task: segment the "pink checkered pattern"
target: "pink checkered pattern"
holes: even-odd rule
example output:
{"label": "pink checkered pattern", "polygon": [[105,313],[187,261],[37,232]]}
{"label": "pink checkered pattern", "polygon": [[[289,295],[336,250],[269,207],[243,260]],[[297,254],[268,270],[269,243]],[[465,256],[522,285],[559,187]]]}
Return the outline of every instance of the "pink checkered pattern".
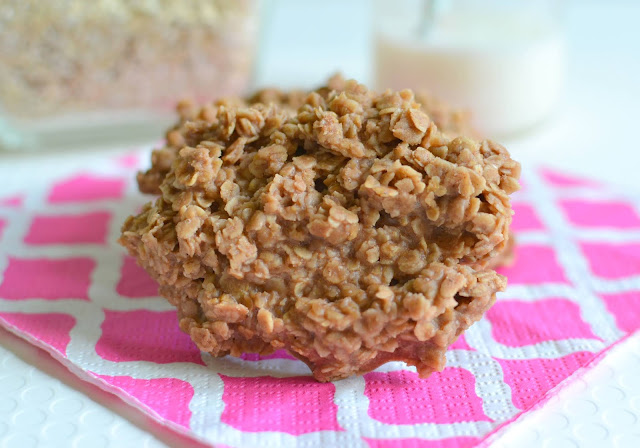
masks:
{"label": "pink checkered pattern", "polygon": [[524,188],[514,199],[517,258],[513,266],[501,270],[509,277],[509,287],[482,321],[473,326],[450,348],[447,369],[424,380],[402,363],[390,363],[366,375],[328,384],[315,383],[304,364],[282,351],[266,357],[248,353],[240,358],[215,359],[200,353],[188,337],[179,331],[173,308],[157,294],[157,286],[115,242],[122,221],[147,199],[137,193],[132,177],[140,162],[138,153],[98,158],[81,170],[47,167],[37,174],[38,184],[0,198],[0,324],[47,350],[80,375],[125,399],[163,424],[212,444],[231,447],[470,447],[478,444],[494,429],[541,401],[557,386],[619,338],[640,328],[640,202],[637,197],[593,182],[546,170],[525,170]]}

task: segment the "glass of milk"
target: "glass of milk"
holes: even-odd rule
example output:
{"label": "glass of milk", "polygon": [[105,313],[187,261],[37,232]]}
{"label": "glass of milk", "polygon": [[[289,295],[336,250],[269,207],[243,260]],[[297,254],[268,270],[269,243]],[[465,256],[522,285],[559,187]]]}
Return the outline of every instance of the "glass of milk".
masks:
{"label": "glass of milk", "polygon": [[562,90],[565,73],[565,41],[562,24],[562,0],[411,0],[391,1],[379,0],[376,5],[375,40],[375,67],[377,88],[426,90],[456,106],[471,110],[474,124],[479,131],[490,137],[509,137],[529,130],[549,116],[553,111]]}

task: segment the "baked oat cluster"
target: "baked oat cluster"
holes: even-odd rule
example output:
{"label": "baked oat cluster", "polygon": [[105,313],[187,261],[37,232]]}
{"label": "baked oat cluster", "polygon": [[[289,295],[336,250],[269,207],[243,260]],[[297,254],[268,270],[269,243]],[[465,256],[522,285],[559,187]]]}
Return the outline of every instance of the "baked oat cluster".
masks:
{"label": "baked oat cluster", "polygon": [[508,195],[518,189],[519,165],[500,144],[442,132],[410,91],[376,93],[353,81],[335,80],[319,91],[285,97],[265,91],[249,100],[227,100],[198,109],[182,104],[181,122],[168,133],[168,146],[156,152],[151,170],[139,177],[141,189],[162,195],[125,223],[120,241],[160,285],[160,292],[178,309],[181,329],[189,334],[201,350],[220,356],[254,352],[264,354],[283,348],[306,363],[319,381],[330,381],[369,371],[394,359],[415,366],[422,378],[444,367],[446,348],[491,306],[497,292],[505,288],[506,279],[488,267],[507,248],[512,211]]}
{"label": "baked oat cluster", "polygon": [[[292,118],[296,116],[298,109],[304,105],[309,92],[301,90],[293,90],[285,92],[270,87],[259,91],[247,98],[232,97],[220,99],[202,107],[198,107],[190,101],[184,101],[178,104],[177,111],[179,118],[179,122],[166,133],[166,146],[152,151],[152,161],[150,169],[143,173],[139,173],[137,180],[139,187],[142,192],[153,194],[160,194],[160,185],[168,172],[179,151],[187,144],[195,145],[200,142],[201,135],[194,131],[194,123],[203,120],[211,122],[221,113],[220,109],[229,110],[234,110],[240,107],[256,106],[260,104],[275,104],[281,113],[285,113]],[[420,104],[421,109],[426,112],[440,131],[453,136],[462,135],[477,137],[476,131],[472,128],[469,115],[467,111],[455,109],[427,92],[420,92],[416,94],[416,102]],[[344,91],[348,82],[338,74],[330,78],[326,86],[317,89],[316,93],[326,98],[331,91]],[[212,127],[211,131],[216,132]]]}

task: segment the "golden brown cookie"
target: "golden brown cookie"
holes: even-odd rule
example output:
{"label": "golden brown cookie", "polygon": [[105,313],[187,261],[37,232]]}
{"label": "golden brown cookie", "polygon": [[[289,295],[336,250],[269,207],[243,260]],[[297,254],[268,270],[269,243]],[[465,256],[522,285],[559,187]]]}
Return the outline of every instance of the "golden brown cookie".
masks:
{"label": "golden brown cookie", "polygon": [[[291,117],[295,116],[299,107],[303,105],[309,93],[301,90],[282,91],[274,88],[266,88],[258,91],[246,99],[236,97],[224,98],[200,107],[189,101],[180,102],[176,108],[179,118],[178,122],[166,134],[166,143],[163,147],[153,150],[151,158],[151,167],[145,172],[139,173],[137,178],[140,191],[151,194],[160,194],[159,188],[179,150],[186,144],[197,144],[199,136],[192,136],[194,123],[205,120],[211,124],[220,116],[224,116],[224,111],[238,107],[275,104],[282,113]],[[452,136],[477,136],[470,123],[469,114],[465,111],[456,109],[426,92],[419,92],[416,96],[416,101],[420,104],[423,111],[427,113],[440,131]],[[336,75],[329,79],[328,84],[314,91],[325,98],[332,92],[344,91],[348,82],[341,75]],[[224,118],[219,125],[225,126]]]}
{"label": "golden brown cookie", "polygon": [[505,289],[505,279],[486,266],[507,247],[512,212],[508,195],[518,189],[519,166],[499,144],[443,134],[408,91],[374,93],[354,81],[346,81],[343,89],[308,93],[296,113],[275,104],[230,104],[199,113],[200,119],[185,122],[175,156],[161,182],[161,197],[125,222],[120,242],[161,285],[160,292],[178,309],[181,327],[204,350],[215,356],[253,352],[266,354],[282,347],[308,364],[317,380],[327,381],[365,372],[394,359],[416,366],[422,377],[444,366],[446,348],[493,304],[496,292]]}

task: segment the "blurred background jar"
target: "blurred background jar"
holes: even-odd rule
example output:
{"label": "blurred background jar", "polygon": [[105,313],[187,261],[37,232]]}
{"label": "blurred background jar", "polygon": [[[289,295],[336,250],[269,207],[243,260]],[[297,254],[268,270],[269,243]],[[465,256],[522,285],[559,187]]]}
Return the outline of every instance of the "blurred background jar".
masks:
{"label": "blurred background jar", "polygon": [[376,2],[375,21],[375,75],[377,89],[410,87],[416,90],[426,90],[457,107],[468,108],[472,113],[473,124],[482,133],[490,137],[512,137],[533,128],[552,114],[562,91],[565,74],[565,39],[563,27],[563,2],[558,0],[402,0],[391,2],[380,0]]}
{"label": "blurred background jar", "polygon": [[174,119],[173,108],[178,100],[185,97],[201,101],[245,93],[251,81],[256,49],[258,26],[258,2],[254,0],[91,0],[3,0],[0,5],[0,147],[7,149],[44,149],[52,147],[90,146],[92,142],[109,143],[157,138]]}

